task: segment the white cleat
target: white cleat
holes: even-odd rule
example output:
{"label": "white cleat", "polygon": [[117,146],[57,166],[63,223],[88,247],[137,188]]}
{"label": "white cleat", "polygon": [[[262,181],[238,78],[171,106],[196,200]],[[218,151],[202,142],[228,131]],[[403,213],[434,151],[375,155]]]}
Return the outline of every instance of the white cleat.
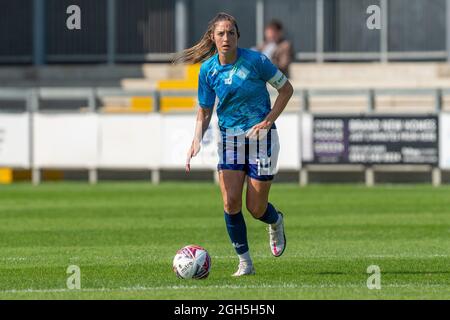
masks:
{"label": "white cleat", "polygon": [[286,245],[286,239],[284,229],[284,218],[282,213],[278,211],[281,221],[276,225],[269,225],[269,232],[270,242],[269,242],[271,250],[273,256],[278,257],[282,255],[285,249]]}
{"label": "white cleat", "polygon": [[236,277],[238,277],[248,275],[253,275],[255,274],[255,270],[252,263],[242,262],[240,262],[239,265],[238,270],[231,276]]}

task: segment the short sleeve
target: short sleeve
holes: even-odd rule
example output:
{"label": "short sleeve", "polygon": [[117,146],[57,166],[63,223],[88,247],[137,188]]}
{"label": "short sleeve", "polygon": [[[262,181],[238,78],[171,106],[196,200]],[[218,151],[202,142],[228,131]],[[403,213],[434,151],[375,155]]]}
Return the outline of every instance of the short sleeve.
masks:
{"label": "short sleeve", "polygon": [[263,80],[267,82],[273,87],[278,90],[279,89],[287,82],[287,78],[269,59],[263,54],[261,54],[260,57],[260,75]]}
{"label": "short sleeve", "polygon": [[205,108],[212,108],[214,107],[216,95],[214,91],[210,86],[208,83],[207,78],[207,72],[206,68],[202,65],[200,69],[198,83],[198,99],[200,107]]}
{"label": "short sleeve", "polygon": [[262,54],[260,54],[260,58],[258,62],[259,68],[260,76],[263,80],[267,82],[268,81],[275,75],[278,70],[278,69],[270,60],[266,55]]}

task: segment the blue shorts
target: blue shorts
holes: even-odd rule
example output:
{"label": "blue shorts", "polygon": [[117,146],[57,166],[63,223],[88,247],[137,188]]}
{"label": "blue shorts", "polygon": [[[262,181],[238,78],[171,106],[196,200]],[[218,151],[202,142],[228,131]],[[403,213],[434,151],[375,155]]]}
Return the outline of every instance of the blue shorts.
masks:
{"label": "blue shorts", "polygon": [[218,150],[219,158],[218,170],[234,170],[243,171],[251,178],[261,181],[272,181],[277,171],[277,165],[279,150],[279,141],[276,128],[268,131],[267,135],[259,140],[246,138],[244,134],[235,136],[228,136],[223,132],[221,132],[221,139]]}

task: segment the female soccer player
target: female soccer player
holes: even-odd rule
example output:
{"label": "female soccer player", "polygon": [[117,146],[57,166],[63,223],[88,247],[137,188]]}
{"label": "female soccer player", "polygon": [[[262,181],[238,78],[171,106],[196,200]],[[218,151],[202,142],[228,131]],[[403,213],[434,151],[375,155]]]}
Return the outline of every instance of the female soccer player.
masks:
{"label": "female soccer player", "polygon": [[[218,98],[217,111],[222,140],[219,152],[220,162],[218,166],[220,187],[224,206],[224,215],[228,234],[239,258],[239,266],[233,276],[254,275],[255,271],[249,251],[246,226],[242,211],[242,194],[245,180],[247,180],[246,207],[253,217],[269,225],[269,237],[271,252],[276,257],[281,256],[286,246],[283,215],[268,200],[269,192],[274,175],[279,150],[278,137],[276,133],[275,121],[284,109],[293,93],[292,86],[285,76],[263,54],[238,47],[239,30],[235,18],[225,13],[219,13],[209,23],[208,28],[201,41],[191,48],[185,50],[178,56],[177,61],[193,63],[203,62],[200,70],[198,88],[198,99],[200,107],[197,114],[197,124],[195,136],[188,153],[185,171],[190,172],[190,159],[198,154],[201,140],[210,122],[216,98]],[[266,87],[267,82],[278,90],[278,95],[272,110],[269,94]]]}

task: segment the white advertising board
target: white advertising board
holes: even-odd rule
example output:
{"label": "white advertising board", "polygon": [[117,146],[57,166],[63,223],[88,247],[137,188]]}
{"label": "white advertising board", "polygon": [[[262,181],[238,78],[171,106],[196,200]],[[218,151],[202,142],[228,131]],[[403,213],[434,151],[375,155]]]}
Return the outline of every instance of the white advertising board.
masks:
{"label": "white advertising board", "polygon": [[0,114],[0,167],[26,168],[30,168],[30,149],[29,126],[29,114]]}
{"label": "white advertising board", "polygon": [[288,169],[296,170],[300,169],[300,138],[299,117],[299,113],[285,113],[280,115],[276,122],[280,143],[280,150],[278,164],[278,168],[282,170],[284,169],[290,170]]}
{"label": "white advertising board", "polygon": [[160,159],[160,120],[161,116],[157,114],[142,115],[138,114],[123,115],[111,114],[99,115],[99,149],[98,164],[99,168],[119,168],[142,169],[150,169],[158,167]]}
{"label": "white advertising board", "polygon": [[450,113],[442,113],[440,116],[440,124],[439,128],[440,134],[440,146],[439,150],[440,154],[440,167],[447,170],[450,169]]}
{"label": "white advertising board", "polygon": [[309,162],[313,161],[314,157],[313,150],[313,118],[312,114],[308,113],[303,113],[301,117],[301,136],[302,146],[301,150],[302,158],[302,162],[305,161]]}
{"label": "white advertising board", "polygon": [[[175,115],[161,115],[161,168],[174,169],[184,168],[188,150],[191,145],[194,135],[196,120],[196,114],[179,114]],[[204,136],[201,149],[198,155],[192,159],[191,164],[192,170],[199,169],[212,169],[216,167],[218,162],[217,145],[219,138],[219,133],[217,123],[217,118],[214,116],[211,121],[210,127]]]}
{"label": "white advertising board", "polygon": [[34,114],[34,135],[33,140],[34,166],[38,168],[94,168],[97,163],[98,141],[98,116],[95,114]]}
{"label": "white advertising board", "polygon": [[[188,114],[190,115],[162,115],[161,128],[162,132],[161,137],[162,141],[161,164],[161,168],[184,168],[187,152],[193,139],[196,115]],[[277,120],[277,128],[281,146],[278,164],[279,169],[300,169],[299,144],[300,135],[298,122],[300,117],[295,113],[286,113]],[[213,116],[210,127],[204,137],[200,153],[192,159],[191,164],[192,169],[215,169],[219,160],[217,152],[217,146],[219,139],[219,134],[216,116]]]}

